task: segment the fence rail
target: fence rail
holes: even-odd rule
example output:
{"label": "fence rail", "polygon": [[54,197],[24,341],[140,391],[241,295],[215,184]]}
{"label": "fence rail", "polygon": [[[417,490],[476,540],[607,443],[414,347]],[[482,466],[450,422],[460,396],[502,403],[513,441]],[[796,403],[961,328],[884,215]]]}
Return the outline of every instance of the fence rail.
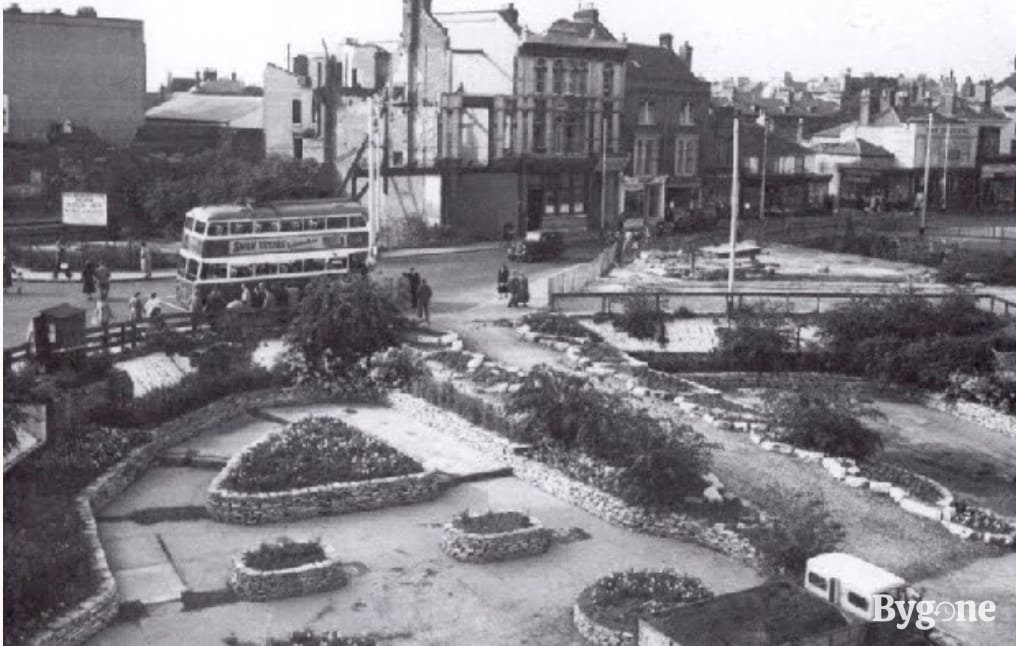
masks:
{"label": "fence rail", "polygon": [[166,314],[156,319],[149,319],[137,322],[126,322],[114,323],[106,327],[96,326],[85,329],[82,343],[71,347],[52,349],[48,352],[35,341],[4,349],[4,374],[8,373],[12,368],[46,356],[56,361],[72,357],[87,357],[102,354],[126,354],[136,349],[153,334],[167,330],[175,332],[192,332],[211,329],[224,329],[230,331],[230,335],[236,337],[253,332],[260,332],[270,329],[279,329],[290,319],[291,309],[281,307],[270,310],[225,310],[217,315],[181,313]]}
{"label": "fence rail", "polygon": [[616,261],[618,241],[607,246],[597,257],[590,261],[562,271],[548,279],[548,297],[552,303],[554,294],[580,291],[592,282],[606,275],[613,267]]}
{"label": "fence rail", "polygon": [[[658,310],[674,310],[683,306],[697,314],[714,315],[724,315],[733,308],[740,309],[746,304],[765,302],[770,304],[782,302],[788,314],[804,315],[817,314],[827,310],[831,307],[858,299],[874,298],[883,299],[899,296],[899,292],[843,291],[739,291],[732,294],[721,290],[666,290],[662,291],[619,291],[550,293],[549,298],[550,310],[568,313],[612,312],[615,305],[621,305],[635,297],[647,297],[655,301]],[[1016,302],[991,294],[969,294],[980,308],[1008,318],[1016,318]],[[931,300],[940,300],[955,295],[951,292],[913,292],[918,296]]]}

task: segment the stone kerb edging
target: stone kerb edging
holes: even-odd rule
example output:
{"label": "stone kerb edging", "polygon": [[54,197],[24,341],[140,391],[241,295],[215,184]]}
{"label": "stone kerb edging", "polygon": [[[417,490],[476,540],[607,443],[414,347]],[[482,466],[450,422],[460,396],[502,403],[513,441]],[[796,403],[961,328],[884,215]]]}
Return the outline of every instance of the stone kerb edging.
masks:
{"label": "stone kerb edging", "polygon": [[[116,616],[119,610],[119,593],[98,534],[95,514],[120,494],[140,476],[163,451],[204,431],[206,427],[199,422],[193,425],[183,425],[166,432],[155,431],[153,441],[132,451],[123,459],[100,476],[75,498],[75,509],[83,525],[83,534],[91,552],[90,563],[99,580],[98,590],[90,597],[51,621],[27,641],[28,646],[77,646],[84,643],[108,625]],[[274,392],[267,400],[264,392],[236,395],[233,402],[238,408],[245,409],[255,404],[269,406],[303,401],[310,403],[317,400],[296,390]]]}
{"label": "stone kerb edging", "polygon": [[488,453],[497,453],[513,470],[513,474],[520,479],[611,524],[633,531],[657,536],[688,540],[754,565],[757,555],[753,546],[743,537],[721,523],[709,525],[690,517],[675,513],[661,514],[627,504],[619,498],[571,478],[557,470],[538,461],[519,454],[513,450],[513,443],[487,430],[475,426],[456,413],[410,395],[400,393],[391,395],[392,404],[421,419],[429,417],[444,430],[476,449]]}
{"label": "stone kerb edging", "polygon": [[1016,439],[1016,417],[1004,413],[979,403],[962,400],[950,402],[940,395],[926,397],[925,402],[930,408],[957,416],[994,431]]}
{"label": "stone kerb edging", "polygon": [[242,599],[250,601],[261,601],[300,596],[337,589],[347,585],[348,577],[333,548],[328,545],[322,545],[326,559],[291,568],[276,570],[257,570],[246,565],[247,551],[235,557],[228,586]]}
{"label": "stone kerb edging", "polygon": [[577,354],[578,348],[592,343],[591,339],[584,337],[580,338],[536,333],[532,331],[529,325],[524,324],[515,328],[516,332],[523,340],[540,344],[560,352],[568,354],[577,368],[589,370],[594,372],[607,370],[613,372],[620,372],[638,375],[644,374],[648,369],[648,363],[631,357],[624,353],[624,360],[616,363],[600,362],[592,361]]}
{"label": "stone kerb edging", "polygon": [[552,532],[540,524],[536,519],[529,517],[530,526],[506,532],[484,534],[468,532],[456,526],[453,520],[442,527],[442,538],[440,546],[443,552],[456,560],[469,563],[490,563],[538,555],[548,551],[552,541]]}
{"label": "stone kerb edging", "polygon": [[323,485],[263,493],[234,491],[225,487],[224,483],[238,466],[244,455],[256,446],[272,439],[280,430],[258,439],[233,456],[209,485],[206,508],[212,519],[224,523],[253,525],[364,511],[431,500],[439,494],[443,487],[443,480],[438,472],[431,470],[405,475],[350,482],[337,482]]}
{"label": "stone kerb edging", "polygon": [[611,628],[592,619],[583,610],[580,603],[575,603],[573,609],[573,622],[578,632],[587,642],[596,646],[636,646],[636,635],[622,629]]}

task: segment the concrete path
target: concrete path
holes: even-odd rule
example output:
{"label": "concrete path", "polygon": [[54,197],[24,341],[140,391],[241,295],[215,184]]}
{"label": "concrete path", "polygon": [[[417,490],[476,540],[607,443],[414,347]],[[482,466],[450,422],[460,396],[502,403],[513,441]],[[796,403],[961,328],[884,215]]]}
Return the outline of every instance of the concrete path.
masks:
{"label": "concrete path", "polygon": [[[1016,554],[1009,554],[1001,557],[981,560],[936,578],[920,581],[917,585],[924,588],[924,599],[940,602],[954,602],[962,600],[972,600],[979,604],[983,601],[993,601],[998,609],[992,622],[967,623],[944,621],[939,626],[973,646],[997,646],[1003,644],[1011,644],[1016,633]],[[948,608],[942,608],[943,617],[949,617]]]}
{"label": "concrete path", "polygon": [[204,433],[199,436],[186,441],[167,451],[166,455],[173,458],[181,458],[187,456],[216,460],[225,462],[233,455],[267,434],[279,430],[283,425],[269,420],[258,420],[235,427],[223,429],[216,433]]}
{"label": "concrete path", "polygon": [[474,476],[503,470],[508,466],[494,456],[486,455],[448,436],[438,433],[431,427],[396,410],[386,407],[354,407],[330,405],[272,409],[265,412],[293,422],[311,416],[324,416],[337,418],[356,428],[381,440],[420,462],[425,468],[437,470],[455,476]]}
{"label": "concrete path", "polygon": [[146,604],[155,604],[179,599],[185,587],[168,555],[161,545],[159,536],[148,527],[129,522],[99,523],[99,536],[105,548],[108,562],[118,585],[120,598],[125,601],[140,601]]}

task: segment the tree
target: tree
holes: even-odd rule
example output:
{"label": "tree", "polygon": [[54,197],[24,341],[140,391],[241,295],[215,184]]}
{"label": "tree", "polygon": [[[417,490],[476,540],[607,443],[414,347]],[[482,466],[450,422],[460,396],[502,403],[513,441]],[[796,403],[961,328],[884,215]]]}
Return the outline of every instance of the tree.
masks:
{"label": "tree", "polygon": [[807,381],[795,384],[788,390],[767,401],[765,411],[770,423],[778,429],[777,438],[802,449],[819,451],[835,456],[863,459],[872,455],[881,449],[882,442],[880,434],[869,428],[860,419],[864,417],[873,418],[882,416],[879,412],[858,402],[841,383],[829,381],[811,376]]}
{"label": "tree", "polygon": [[781,489],[773,487],[765,495],[766,509],[771,519],[749,532],[749,538],[761,555],[765,568],[774,574],[793,576],[798,579],[803,576],[808,559],[819,554],[838,550],[846,536],[843,526],[832,518],[827,509],[823,498],[799,493],[788,494]]}
{"label": "tree", "polygon": [[746,308],[736,313],[732,327],[718,330],[719,341],[716,352],[718,356],[734,366],[741,367],[759,374],[776,370],[782,357],[789,349],[791,344],[785,324],[786,316],[780,309],[760,303],[753,308]]}
{"label": "tree", "polygon": [[310,283],[298,305],[288,333],[290,340],[301,351],[309,367],[321,367],[329,358],[348,366],[376,352],[399,344],[410,323],[402,316],[398,306],[388,299],[375,283],[359,276],[337,278],[321,277]]}

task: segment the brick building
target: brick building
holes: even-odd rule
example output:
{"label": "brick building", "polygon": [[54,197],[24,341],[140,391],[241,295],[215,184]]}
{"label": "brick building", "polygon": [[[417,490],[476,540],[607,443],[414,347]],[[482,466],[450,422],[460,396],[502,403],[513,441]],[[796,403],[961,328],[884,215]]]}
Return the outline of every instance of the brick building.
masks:
{"label": "brick building", "polygon": [[72,127],[86,128],[102,138],[117,144],[128,144],[143,121],[146,84],[146,55],[142,21],[77,15],[30,13],[7,9],[3,15],[4,64],[4,142],[45,142],[55,126],[63,127],[69,122]]}
{"label": "brick building", "polygon": [[624,148],[631,160],[626,170],[624,207],[627,214],[648,217],[663,218],[667,212],[698,205],[701,195],[701,162],[702,130],[709,117],[710,99],[710,84],[695,77],[691,70],[693,48],[686,43],[675,53],[672,34],[661,34],[658,45],[629,44],[626,68],[624,114],[621,127]]}

